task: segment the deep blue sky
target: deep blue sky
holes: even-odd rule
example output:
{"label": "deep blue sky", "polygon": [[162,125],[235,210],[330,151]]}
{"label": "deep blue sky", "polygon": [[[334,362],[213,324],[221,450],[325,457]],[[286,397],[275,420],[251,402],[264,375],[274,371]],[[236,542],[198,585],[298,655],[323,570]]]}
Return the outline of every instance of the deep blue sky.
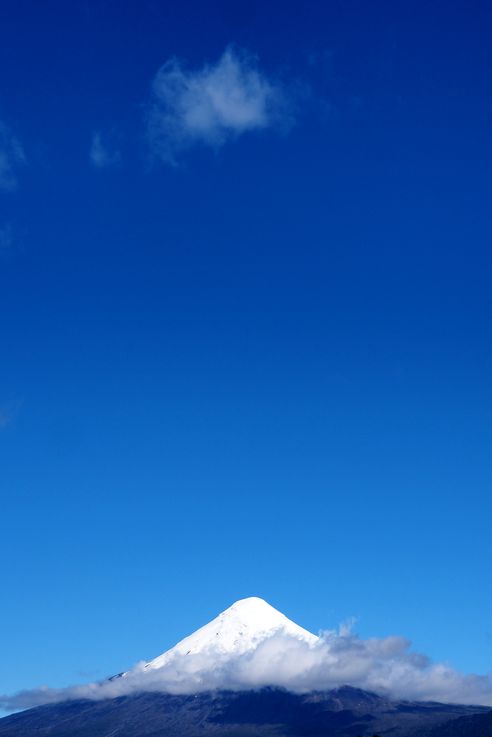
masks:
{"label": "deep blue sky", "polygon": [[[491,220],[492,100],[490,87],[492,6],[486,2],[171,2],[34,2],[3,0],[0,11],[0,119],[25,154],[14,166],[18,186],[0,191],[0,471],[1,517],[0,694],[45,683],[63,685],[117,672],[141,658],[153,657],[243,595],[259,595],[314,632],[355,614],[361,635],[404,634],[422,651],[464,669],[484,672],[492,669],[491,516],[492,369]],[[219,148],[191,145],[172,166],[152,157],[146,126],[152,81],[161,65],[176,55],[193,70],[217,61],[230,43],[257,56],[259,71],[285,93],[291,124],[243,134]],[[120,154],[120,162],[99,169],[90,162],[91,139],[96,131]]]}

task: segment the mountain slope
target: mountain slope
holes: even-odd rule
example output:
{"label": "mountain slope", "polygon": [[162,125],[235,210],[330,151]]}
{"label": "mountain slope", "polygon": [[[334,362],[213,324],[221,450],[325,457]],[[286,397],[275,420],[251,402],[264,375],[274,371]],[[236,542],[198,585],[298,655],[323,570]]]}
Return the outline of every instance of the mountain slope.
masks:
{"label": "mountain slope", "polygon": [[492,710],[486,713],[464,716],[436,728],[430,733],[429,737],[489,737],[492,733]]}
{"label": "mountain slope", "polygon": [[[222,692],[183,696],[149,693],[97,701],[74,701],[56,705],[38,707],[0,720],[0,737],[348,737],[380,735],[395,737],[430,737],[435,726],[450,724],[462,715],[469,719],[477,711],[481,717],[485,709],[428,703],[393,702],[371,693],[344,686],[329,692],[298,695],[277,689],[236,693]],[[436,737],[448,737],[448,733],[440,731]],[[492,735],[492,731],[483,731],[481,737]]]}

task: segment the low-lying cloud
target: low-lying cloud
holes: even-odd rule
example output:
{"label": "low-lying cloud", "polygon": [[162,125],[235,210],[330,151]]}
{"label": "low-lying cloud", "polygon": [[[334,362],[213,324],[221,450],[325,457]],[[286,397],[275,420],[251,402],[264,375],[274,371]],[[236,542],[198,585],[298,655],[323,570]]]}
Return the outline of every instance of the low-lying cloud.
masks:
{"label": "low-lying cloud", "polygon": [[187,69],[177,58],[171,59],[162,66],[154,79],[148,119],[148,134],[153,154],[167,163],[176,164],[180,154],[196,144],[206,145],[216,149],[248,132],[288,126],[293,119],[286,97],[279,84],[272,81],[259,69],[256,57],[229,46],[215,64],[207,64],[196,70]]}
{"label": "low-lying cloud", "polygon": [[0,189],[7,191],[13,191],[17,189],[18,183],[17,170],[26,163],[26,158],[21,144],[8,127],[4,123],[0,121]]}
{"label": "low-lying cloud", "polygon": [[186,694],[218,689],[239,690],[255,689],[267,686],[276,686],[300,693],[315,690],[327,690],[347,684],[397,698],[455,703],[492,705],[492,676],[465,675],[443,663],[435,663],[425,656],[412,652],[409,641],[401,637],[363,639],[343,628],[337,632],[324,632],[317,642],[310,644],[281,633],[276,634],[261,643],[254,651],[233,658],[226,656],[211,663],[206,654],[177,655],[160,669],[147,669],[144,663],[140,663],[121,677],[101,682],[61,689],[42,688],[13,695],[0,697],[0,706],[9,710],[21,709],[43,704],[83,698],[97,700],[146,691]]}

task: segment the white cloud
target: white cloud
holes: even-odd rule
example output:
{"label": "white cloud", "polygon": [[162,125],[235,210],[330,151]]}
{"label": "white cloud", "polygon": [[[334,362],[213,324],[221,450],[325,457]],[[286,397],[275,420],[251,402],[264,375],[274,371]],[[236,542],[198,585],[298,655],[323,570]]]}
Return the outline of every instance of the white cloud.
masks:
{"label": "white cloud", "polygon": [[17,169],[26,163],[26,158],[22,147],[18,139],[12,133],[6,125],[0,121],[0,189],[8,191],[14,191],[18,187],[17,173]]}
{"label": "white cloud", "polygon": [[410,644],[405,638],[397,637],[362,639],[344,628],[337,632],[325,632],[316,644],[309,644],[284,635],[275,635],[259,645],[255,651],[232,659],[225,656],[211,667],[206,655],[178,655],[161,669],[146,670],[144,663],[139,664],[123,677],[96,683],[62,689],[43,688],[0,698],[0,705],[9,710],[79,698],[102,699],[144,691],[168,692],[176,694],[218,689],[244,690],[266,686],[276,686],[300,693],[315,690],[326,690],[346,684],[381,693],[397,698],[475,704],[492,705],[492,676],[465,675],[445,664],[432,662],[425,656],[412,652]]}
{"label": "white cloud", "polygon": [[121,153],[117,150],[111,150],[108,146],[103,143],[101,134],[97,132],[93,134],[90,151],[90,159],[93,165],[97,168],[106,168],[121,163]]}
{"label": "white cloud", "polygon": [[288,125],[293,120],[286,98],[279,85],[270,80],[259,70],[256,59],[252,56],[229,47],[215,64],[207,64],[197,70],[188,70],[175,58],[167,61],[154,78],[152,100],[149,111],[148,128],[149,139],[153,153],[168,163],[175,163],[178,154],[196,144],[204,144],[217,149],[227,142],[247,132]]}

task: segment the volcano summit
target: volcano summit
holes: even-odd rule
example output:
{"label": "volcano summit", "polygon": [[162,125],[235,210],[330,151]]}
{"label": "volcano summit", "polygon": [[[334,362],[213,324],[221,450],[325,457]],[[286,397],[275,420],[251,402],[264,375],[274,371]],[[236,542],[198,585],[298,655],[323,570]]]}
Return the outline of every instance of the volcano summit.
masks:
{"label": "volcano summit", "polygon": [[158,669],[171,662],[177,656],[204,656],[214,661],[225,656],[231,658],[253,652],[260,644],[272,636],[279,635],[312,645],[318,641],[317,637],[293,622],[261,598],[251,597],[236,602],[210,622],[179,642],[176,646],[146,664],[146,669]]}

